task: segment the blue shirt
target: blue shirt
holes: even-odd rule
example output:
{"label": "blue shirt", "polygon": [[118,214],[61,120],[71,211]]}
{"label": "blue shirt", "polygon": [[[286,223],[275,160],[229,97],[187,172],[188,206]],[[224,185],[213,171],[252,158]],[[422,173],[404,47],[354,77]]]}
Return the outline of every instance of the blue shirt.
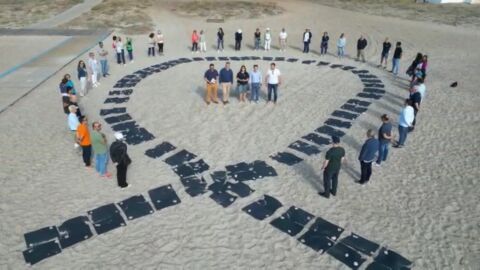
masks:
{"label": "blue shirt", "polygon": [[262,76],[261,72],[257,70],[256,72],[254,71],[253,70],[250,74],[250,82],[253,83],[261,83],[262,81]]}
{"label": "blue shirt", "polygon": [[233,73],[231,69],[222,68],[220,71],[219,80],[220,83],[229,83],[227,82],[233,83]]}
{"label": "blue shirt", "polygon": [[358,159],[361,161],[370,162],[374,161],[376,158],[377,153],[379,149],[379,141],[375,138],[368,138],[363,145]]}
{"label": "blue shirt", "polygon": [[213,70],[208,69],[205,73],[204,76],[204,78],[208,80],[210,83],[212,80],[212,79],[216,80],[218,76],[218,74],[217,70],[213,69]]}
{"label": "blue shirt", "polygon": [[387,136],[391,136],[392,126],[393,125],[389,122],[385,123],[383,123],[379,130],[379,134],[378,135],[379,141],[383,143],[387,143],[390,142],[390,139],[384,138],[383,134],[387,134]]}
{"label": "blue shirt", "polygon": [[74,113],[69,113],[68,116],[68,124],[71,131],[76,131],[79,124],[80,124],[77,115]]}

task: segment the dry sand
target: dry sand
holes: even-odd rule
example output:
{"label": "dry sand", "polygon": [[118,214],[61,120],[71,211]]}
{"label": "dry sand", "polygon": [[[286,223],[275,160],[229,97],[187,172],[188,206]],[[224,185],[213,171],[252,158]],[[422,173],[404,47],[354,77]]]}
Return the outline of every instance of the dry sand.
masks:
{"label": "dry sand", "polygon": [[[360,34],[365,34],[370,44],[366,52],[368,65],[326,56],[324,60],[366,68],[383,79],[388,93],[356,121],[343,142],[349,163],[340,174],[339,196],[329,200],[319,197],[321,153],[292,168],[268,160],[268,155],[286,148],[289,142],[323,123],[333,109],[362,87],[354,75],[284,63],[278,66],[285,73],[286,84],[281,89],[280,102],[276,108],[232,102],[228,107],[204,106],[201,95],[202,77],[207,62],[185,64],[141,81],[128,104],[128,110],[137,121],[156,135],[157,140],[129,148],[133,163],[129,172],[130,190],[120,191],[113,180],[103,180],[83,168],[80,157],[74,153],[57,89],[59,78],[50,80],[0,116],[2,151],[0,203],[2,239],[0,243],[0,268],[26,269],[21,253],[25,246],[22,236],[25,232],[56,224],[109,202],[116,202],[164,184],[173,184],[182,200],[181,204],[130,223],[128,226],[84,242],[37,265],[41,269],[347,269],[329,255],[320,255],[265,222],[259,222],[240,211],[241,207],[263,194],[273,195],[285,205],[295,205],[376,242],[388,246],[414,262],[416,269],[477,269],[480,262],[480,205],[478,201],[480,171],[478,167],[480,119],[478,89],[480,79],[472,74],[478,66],[480,56],[476,51],[480,38],[478,30],[370,16],[307,3],[281,2],[287,12],[275,17],[237,21],[232,19],[221,25],[205,23],[205,18],[178,17],[164,10],[149,10],[155,15],[153,23],[165,33],[165,57],[146,58],[146,36],[134,36],[136,61],[124,67],[111,63],[113,76],[101,81],[101,86],[82,99],[81,104],[91,119],[100,119],[98,114],[107,93],[118,79],[137,70],[166,60],[192,56],[188,49],[189,36],[193,28],[207,30],[209,55],[218,55],[211,49],[217,27],[222,26],[226,31],[227,50],[219,55],[284,55],[290,57],[320,59],[315,53],[306,56],[298,51],[302,30],[307,27],[314,30],[313,50],[317,51],[321,32],[328,29],[332,39],[331,46],[341,32],[346,32],[348,40],[347,54],[354,54],[354,42]],[[379,116],[384,113],[392,114],[395,124],[402,101],[407,95],[404,78],[393,79],[389,73],[375,68],[384,36],[404,42],[405,56],[401,64],[402,75],[414,55],[420,50],[430,56],[427,96],[422,106],[416,131],[409,136],[406,149],[391,150],[389,160],[380,169],[375,168],[371,183],[364,187],[354,183],[358,174],[357,154],[367,128],[379,127]],[[224,209],[205,196],[193,199],[186,194],[177,177],[165,163],[145,157],[144,151],[165,139],[202,156],[215,169],[232,162],[262,159],[275,166],[280,176],[251,184],[256,193]],[[272,27],[275,38],[281,26],[287,28],[291,47],[286,52],[254,53],[248,46],[255,27],[263,28]],[[230,47],[234,32],[239,26],[244,30],[246,45],[239,54]],[[72,63],[59,73],[74,72],[76,63]],[[448,88],[451,81],[459,81],[459,88]],[[112,132],[104,122],[105,131],[112,140]],[[235,62],[232,69],[237,70],[242,62]],[[266,62],[260,62],[263,71],[266,67]]]}
{"label": "dry sand", "polygon": [[[0,59],[0,73],[4,72],[10,68],[14,66],[24,62],[46,51],[50,48],[55,46],[68,39],[68,37],[60,36],[0,36],[0,42],[2,45],[2,49],[6,52],[22,52],[21,54],[17,53],[3,53]],[[32,47],[32,43],[36,44]]]}

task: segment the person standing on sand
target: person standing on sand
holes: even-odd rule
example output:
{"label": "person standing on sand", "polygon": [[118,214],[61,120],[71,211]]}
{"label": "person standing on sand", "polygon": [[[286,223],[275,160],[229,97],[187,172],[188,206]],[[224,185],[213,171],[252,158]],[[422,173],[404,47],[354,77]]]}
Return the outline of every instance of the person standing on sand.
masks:
{"label": "person standing on sand", "polygon": [[269,51],[271,47],[271,37],[270,28],[266,28],[266,30],[264,36],[264,47],[265,51]]}
{"label": "person standing on sand", "polygon": [[241,44],[243,37],[242,30],[240,29],[239,28],[235,34],[235,50],[238,51],[241,49]]}
{"label": "person standing on sand", "polygon": [[159,55],[163,55],[164,49],[164,36],[160,30],[157,31],[156,40],[154,41],[156,41],[158,48],[158,53]]}
{"label": "person standing on sand", "polygon": [[312,32],[311,34],[310,29],[306,29],[304,33],[303,34],[303,40],[304,46],[303,53],[309,53],[309,47],[312,37]]}
{"label": "person standing on sand", "polygon": [[410,128],[409,127],[409,132],[413,131],[415,127],[416,123],[416,119],[418,112],[420,108],[421,100],[422,102],[422,97],[420,92],[418,92],[418,86],[417,88],[416,85],[412,87],[411,86],[409,99],[411,100],[412,106],[414,110],[414,119]]}
{"label": "person standing on sand", "polygon": [[276,64],[271,62],[270,67],[270,68],[267,73],[265,78],[265,82],[267,86],[268,92],[268,97],[267,104],[271,102],[272,98],[272,92],[273,94],[273,101],[275,105],[277,101],[277,96],[278,88],[281,84],[282,83],[281,78],[281,74],[280,70],[276,68]]}
{"label": "person standing on sand", "polygon": [[245,102],[249,83],[249,74],[246,69],[245,65],[242,65],[239,72],[238,72],[236,77],[237,81],[237,87],[239,95],[239,101],[241,102]]}
{"label": "person standing on sand", "polygon": [[375,137],[375,132],[371,129],[369,129],[366,134],[367,135],[367,139],[364,143],[361,149],[358,159],[360,161],[361,171],[361,176],[359,184],[363,184],[367,183],[370,179],[372,172],[372,164],[377,158],[377,153],[379,149],[379,141]]}
{"label": "person standing on sand", "polygon": [[62,80],[63,85],[64,83],[65,90],[68,86],[69,87],[72,89],[72,94],[74,95],[78,94],[77,93],[75,89],[73,81],[72,82],[70,74],[65,74],[63,79]]}
{"label": "person standing on sand", "polygon": [[327,53],[328,48],[329,38],[328,32],[324,32],[324,33],[321,40],[321,55],[326,55]]}
{"label": "person standing on sand", "polygon": [[199,37],[196,30],[193,30],[191,37],[192,47],[192,53],[195,52],[199,53],[198,52],[198,45]]}
{"label": "person standing on sand", "polygon": [[379,151],[378,158],[375,164],[376,166],[380,166],[382,162],[386,161],[388,155],[389,145],[390,143],[393,139],[392,128],[393,128],[391,123],[387,114],[385,114],[381,116],[382,124],[378,132],[379,148],[378,153]]}
{"label": "person standing on sand", "polygon": [[367,48],[367,40],[361,35],[357,42],[357,56],[356,61],[360,61],[360,58],[363,60],[361,61],[365,63],[365,51],[364,53],[366,46]]}
{"label": "person standing on sand", "polygon": [[256,51],[260,50],[261,38],[261,33],[259,29],[260,28],[256,28],[256,30],[254,34],[254,50]]}
{"label": "person standing on sand", "polygon": [[327,151],[325,156],[325,160],[321,168],[323,172],[324,191],[317,193],[326,198],[330,198],[330,194],[336,197],[338,182],[338,177],[341,166],[342,163],[346,162],[345,156],[345,152],[344,148],[340,146],[340,138],[336,136],[332,136],[332,147]]}
{"label": "person standing on sand", "polygon": [[279,37],[280,51],[286,51],[287,45],[287,39],[288,35],[284,28],[281,29],[283,30],[279,33]]}
{"label": "person standing on sand", "polygon": [[392,71],[391,71],[396,77],[398,74],[398,73],[400,65],[400,60],[402,57],[403,51],[401,47],[401,42],[397,42],[392,61]]}
{"label": "person standing on sand", "polygon": [[101,67],[102,76],[105,77],[111,74],[108,73],[108,59],[107,61],[108,52],[104,47],[103,42],[99,42],[99,47],[97,51],[97,53],[99,56]]}
{"label": "person standing on sand", "polygon": [[154,33],[150,33],[149,35],[148,44],[148,56],[155,56],[155,46],[156,42]]}
{"label": "person standing on sand", "polygon": [[127,41],[126,45],[126,49],[129,57],[129,61],[132,63],[134,62],[133,55],[133,40],[131,38],[127,37],[126,41]]}
{"label": "person standing on sand", "polygon": [[126,65],[125,56],[125,49],[124,44],[121,38],[122,37],[117,37],[117,41],[115,47],[116,47],[117,59],[117,63],[120,64]]}
{"label": "person standing on sand", "polygon": [[95,167],[97,171],[101,177],[107,177],[107,178],[111,177],[111,174],[107,172],[108,155],[107,148],[107,140],[105,134],[101,132],[101,124],[98,122],[93,122],[92,127],[93,130],[91,134],[91,140],[93,151],[95,155]]}
{"label": "person standing on sand", "polygon": [[412,102],[410,99],[406,99],[404,108],[402,110],[399,117],[398,124],[399,135],[399,139],[398,143],[394,147],[398,148],[402,148],[405,144],[405,142],[407,138],[409,128],[413,126],[412,125],[414,118],[414,110],[412,106]]}
{"label": "person standing on sand", "polygon": [[77,143],[81,146],[82,150],[82,155],[85,166],[86,167],[91,167],[91,160],[92,148],[89,130],[88,127],[88,120],[86,116],[82,116],[80,119],[80,125],[78,125],[76,134],[77,138]]}
{"label": "person standing on sand", "polygon": [[224,32],[222,28],[221,27],[218,29],[217,36],[217,52],[225,50],[224,49]]}
{"label": "person standing on sand", "polygon": [[82,60],[81,59],[78,63],[77,68],[77,75],[80,82],[80,93],[79,93],[81,97],[85,96],[87,93],[87,68],[85,62]]}
{"label": "person standing on sand", "polygon": [[419,52],[414,59],[409,67],[406,72],[409,77],[410,75],[411,79],[411,83],[412,85],[415,81],[417,73],[416,74],[417,69],[421,69],[423,58],[423,54]]}
{"label": "person standing on sand", "polygon": [[230,90],[233,83],[233,72],[230,68],[230,62],[226,62],[225,67],[220,70],[219,79],[220,84],[221,84],[223,95],[222,94],[223,103],[224,105],[229,103]]}
{"label": "person standing on sand", "polygon": [[113,36],[112,37],[112,46],[113,52],[112,56],[115,60],[116,56],[116,49],[115,44],[116,46],[117,36],[115,35]]}
{"label": "person standing on sand", "polygon": [[428,56],[424,54],[423,57],[421,68],[421,74],[422,74],[421,78],[422,78],[424,82],[425,80],[427,75],[428,61]]}
{"label": "person standing on sand", "polygon": [[111,144],[110,149],[110,156],[113,162],[117,169],[117,183],[119,187],[123,189],[132,186],[127,183],[127,171],[128,167],[132,162],[127,152],[127,145],[123,142],[124,138],[122,133],[116,132],[114,136],[116,140]]}
{"label": "person standing on sand", "polygon": [[89,53],[88,66],[88,73],[90,74],[89,79],[92,84],[92,85],[94,88],[98,87],[99,84],[97,80],[98,76],[98,63],[96,59],[95,58],[95,54],[92,52]]}
{"label": "person standing on sand", "polygon": [[200,48],[200,52],[206,52],[207,45],[206,44],[206,38],[205,34],[203,30],[200,30],[199,40]]}
{"label": "person standing on sand", "polygon": [[255,101],[253,102],[258,103],[259,97],[259,92],[261,87],[262,79],[262,75],[260,71],[258,70],[258,66],[256,63],[253,67],[253,71],[250,73],[251,93],[250,97],[250,101]]}
{"label": "person standing on sand", "polygon": [[206,83],[206,95],[205,100],[207,104],[208,105],[209,105],[211,101],[216,104],[218,103],[217,97],[218,87],[218,83],[217,83],[219,75],[217,71],[214,67],[213,63],[209,65],[209,69],[205,72],[204,77],[204,79]]}
{"label": "person standing on sand", "polygon": [[387,67],[387,63],[390,49],[391,49],[391,43],[389,42],[389,38],[387,37],[383,43],[383,46],[381,54],[381,60],[379,65],[377,66],[381,68],[384,62],[384,69],[388,68]]}
{"label": "person standing on sand", "polygon": [[74,105],[69,105],[68,107],[69,113],[67,118],[68,120],[68,125],[70,130],[73,135],[74,141],[74,148],[80,147],[79,146],[76,139],[76,135],[77,129],[80,124],[79,119],[77,115],[77,111],[78,107]]}
{"label": "person standing on sand", "polygon": [[343,58],[344,58],[345,54],[346,38],[344,33],[342,33],[337,41],[337,55],[340,59]]}

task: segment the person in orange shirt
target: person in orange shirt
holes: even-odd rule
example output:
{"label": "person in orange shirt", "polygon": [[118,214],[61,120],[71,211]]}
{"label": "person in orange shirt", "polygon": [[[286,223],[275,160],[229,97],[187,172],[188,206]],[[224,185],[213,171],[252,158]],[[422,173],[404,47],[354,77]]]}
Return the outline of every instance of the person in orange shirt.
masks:
{"label": "person in orange shirt", "polygon": [[77,143],[81,146],[82,150],[82,156],[86,167],[91,167],[91,160],[92,148],[89,130],[88,127],[88,120],[86,116],[82,116],[80,119],[80,124],[77,128],[76,136],[77,138]]}

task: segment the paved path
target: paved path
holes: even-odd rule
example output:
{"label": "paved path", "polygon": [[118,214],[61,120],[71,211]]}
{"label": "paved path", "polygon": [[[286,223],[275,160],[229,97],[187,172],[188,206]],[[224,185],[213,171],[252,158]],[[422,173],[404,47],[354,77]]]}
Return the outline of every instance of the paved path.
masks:
{"label": "paved path", "polygon": [[42,29],[49,28],[53,28],[68,22],[84,13],[89,11],[95,6],[101,3],[103,0],[84,0],[84,2],[76,5],[57,15],[53,17],[29,26],[29,28]]}

